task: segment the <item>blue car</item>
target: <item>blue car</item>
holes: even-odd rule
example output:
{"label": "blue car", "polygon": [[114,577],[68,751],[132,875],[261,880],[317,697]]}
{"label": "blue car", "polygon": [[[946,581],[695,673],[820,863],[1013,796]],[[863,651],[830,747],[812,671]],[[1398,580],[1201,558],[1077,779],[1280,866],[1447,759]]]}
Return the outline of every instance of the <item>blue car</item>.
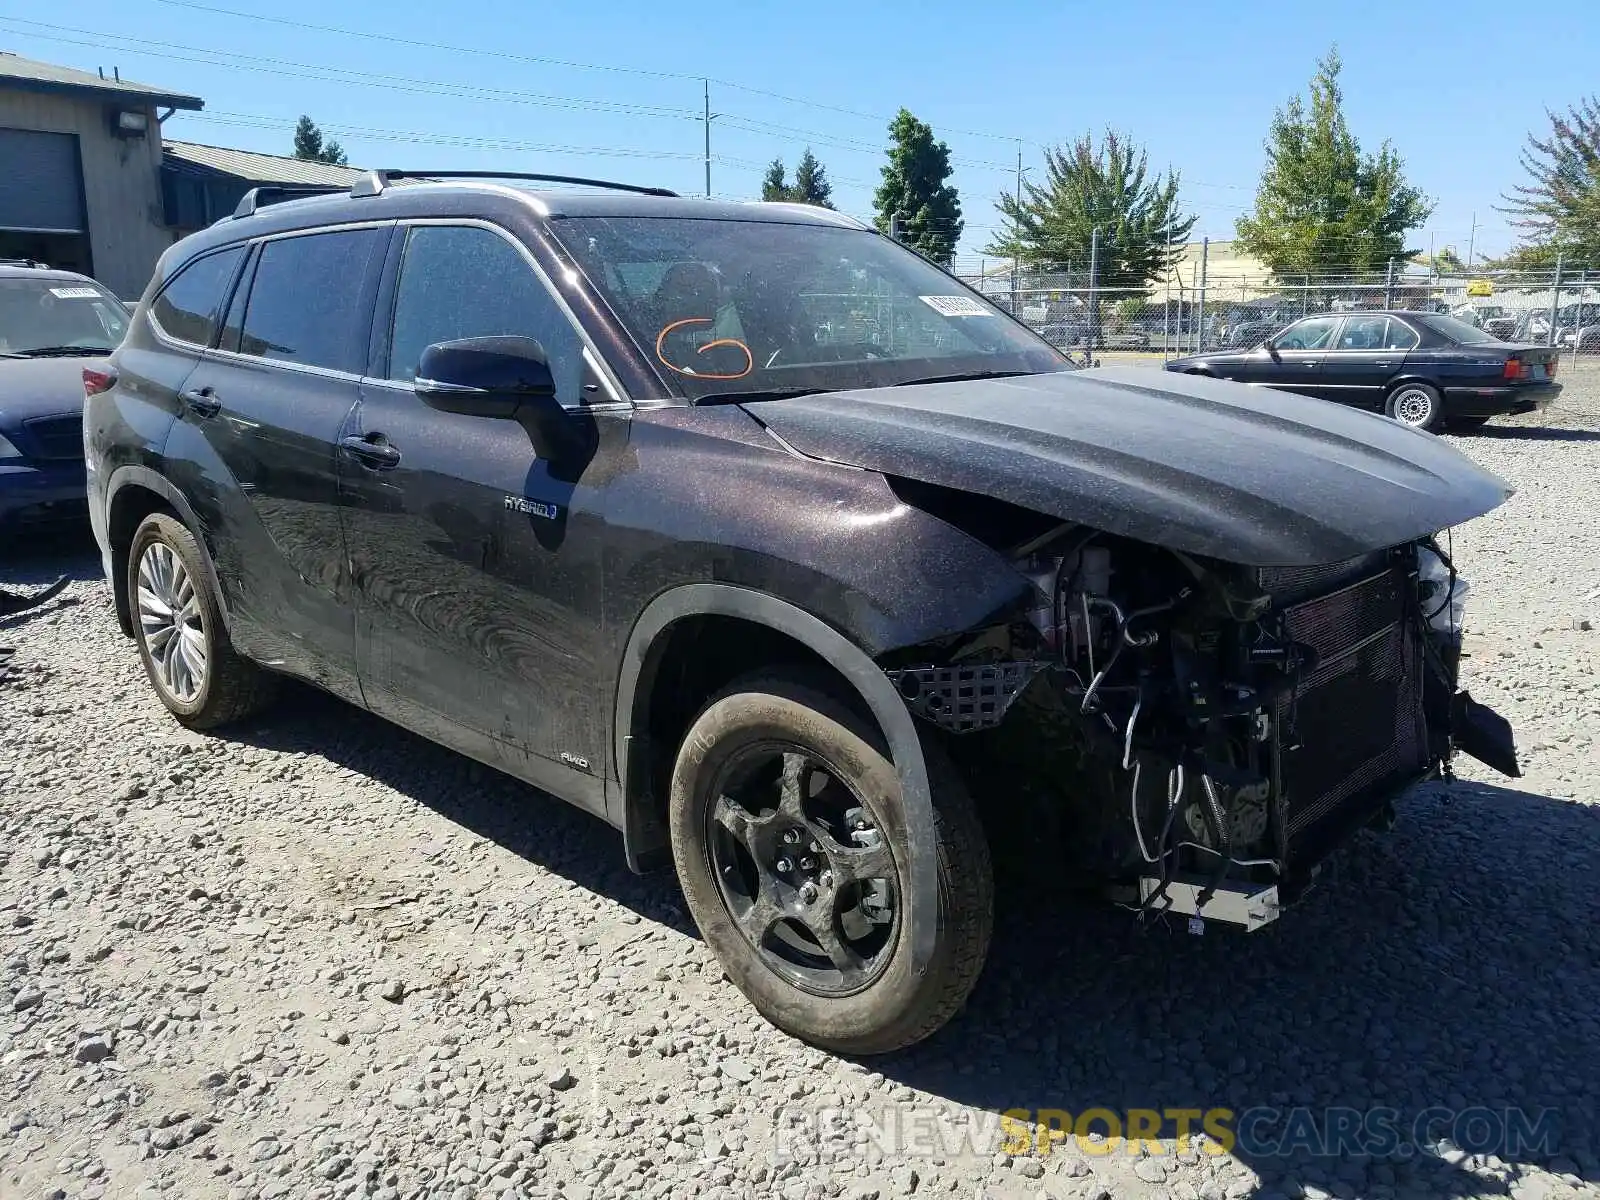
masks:
{"label": "blue car", "polygon": [[26,263],[0,262],[0,538],[27,528],[84,522],[87,512],[81,416],[86,387],[110,367],[106,358],[121,340],[129,319],[128,310],[112,293],[88,277]]}

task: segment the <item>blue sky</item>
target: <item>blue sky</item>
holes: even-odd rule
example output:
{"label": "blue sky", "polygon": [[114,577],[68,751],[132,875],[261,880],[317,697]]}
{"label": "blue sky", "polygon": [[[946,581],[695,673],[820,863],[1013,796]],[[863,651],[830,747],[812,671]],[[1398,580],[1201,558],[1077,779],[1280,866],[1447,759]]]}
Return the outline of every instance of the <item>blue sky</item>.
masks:
{"label": "blue sky", "polygon": [[[9,0],[0,22],[0,49],[88,69],[117,66],[125,76],[203,96],[206,113],[172,117],[167,137],[286,154],[300,112],[331,128],[358,165],[519,169],[608,176],[699,193],[704,186],[701,76],[711,76],[713,192],[748,198],[774,155],[792,163],[808,143],[830,171],[838,208],[868,214],[889,116],[906,105],[951,145],[969,228],[961,254],[979,254],[996,222],[994,196],[1013,186],[1019,138],[1025,165],[1039,163],[1040,147],[1113,124],[1145,144],[1155,165],[1176,167],[1200,237],[1231,238],[1234,217],[1251,202],[1272,109],[1306,85],[1317,57],[1336,40],[1343,56],[1347,118],[1365,147],[1390,137],[1437,208],[1416,244],[1454,245],[1465,257],[1476,213],[1478,253],[1502,251],[1514,238],[1494,204],[1520,176],[1516,153],[1528,129],[1546,128],[1545,107],[1564,108],[1595,87],[1592,65],[1600,59],[1600,18],[1580,2],[1551,9],[1535,28],[1511,17],[1503,0],[1353,1],[1305,16],[1301,5],[1249,0],[1217,2],[962,4],[933,0],[889,6],[816,0],[806,4],[528,3],[494,0],[457,3],[206,0]],[[312,25],[383,34],[393,42],[323,31]],[[219,10],[268,12],[274,20],[245,19]]]}

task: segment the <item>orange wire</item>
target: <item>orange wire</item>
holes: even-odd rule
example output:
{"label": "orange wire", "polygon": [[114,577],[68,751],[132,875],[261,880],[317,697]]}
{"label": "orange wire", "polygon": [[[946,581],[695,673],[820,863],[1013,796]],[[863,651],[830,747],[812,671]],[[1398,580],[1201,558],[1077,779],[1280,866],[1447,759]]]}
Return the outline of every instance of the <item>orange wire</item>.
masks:
{"label": "orange wire", "polygon": [[733,374],[699,372],[676,365],[665,356],[663,348],[664,339],[675,329],[685,326],[699,324],[714,325],[714,318],[685,318],[670,323],[663,327],[657,336],[655,348],[658,360],[670,369],[687,377],[716,380],[734,380],[742,378],[752,373],[754,366],[753,354],[748,346],[740,340],[732,338],[715,339],[698,348],[696,353],[703,353],[717,346],[735,346],[745,354],[748,363],[744,370]]}

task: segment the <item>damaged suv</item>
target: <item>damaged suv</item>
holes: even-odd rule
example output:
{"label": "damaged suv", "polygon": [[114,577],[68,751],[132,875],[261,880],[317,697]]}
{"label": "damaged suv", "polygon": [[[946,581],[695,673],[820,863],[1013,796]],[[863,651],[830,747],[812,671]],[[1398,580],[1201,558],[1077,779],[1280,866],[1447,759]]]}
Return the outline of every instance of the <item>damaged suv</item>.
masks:
{"label": "damaged suv", "polygon": [[1464,751],[1515,774],[1511,731],[1455,683],[1462,599],[1445,531],[1500,504],[1509,488],[1435,437],[1319,400],[1146,370],[1084,370],[934,265],[852,219],[818,208],[709,202],[613,185],[576,190],[376,172],[347,192],[269,203],[265,193],[166,252],[110,369],[90,378],[85,433],[92,515],[120,618],[161,701],[187,726],[212,728],[260,709],[282,676],[298,677],[587,809],[618,827],[633,868],[673,862],[694,920],[732,979],[772,1022],[844,1053],[888,1052],[929,1035],[958,1011],[982,967],[993,921],[989,826],[1027,824],[1036,855],[1136,910],[1253,927],[1277,917],[1356,828],[1388,822],[1396,797]]}

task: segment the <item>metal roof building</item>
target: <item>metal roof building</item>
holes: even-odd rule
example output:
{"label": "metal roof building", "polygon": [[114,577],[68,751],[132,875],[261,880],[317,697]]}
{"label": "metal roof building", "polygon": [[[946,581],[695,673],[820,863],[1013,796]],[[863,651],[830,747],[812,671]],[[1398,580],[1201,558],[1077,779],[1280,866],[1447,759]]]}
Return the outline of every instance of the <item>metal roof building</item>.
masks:
{"label": "metal roof building", "polygon": [[260,185],[348,187],[365,173],[361,170],[292,158],[169,140],[163,146],[162,185],[165,223],[179,235],[197,230],[231,213],[247,190]]}
{"label": "metal roof building", "polygon": [[161,217],[161,120],[176,109],[199,110],[204,103],[197,97],[121,78],[40,62],[0,51],[0,257],[28,257],[93,275],[122,296],[138,295],[147,280],[154,261],[173,238]]}

